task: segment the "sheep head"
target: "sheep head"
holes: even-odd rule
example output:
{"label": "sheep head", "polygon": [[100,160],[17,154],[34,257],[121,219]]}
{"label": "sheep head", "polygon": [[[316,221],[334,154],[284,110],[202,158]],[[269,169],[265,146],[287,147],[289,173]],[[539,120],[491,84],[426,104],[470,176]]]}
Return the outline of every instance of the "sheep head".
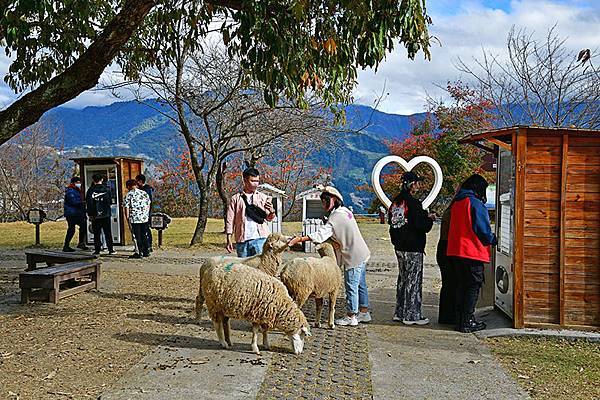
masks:
{"label": "sheep head", "polygon": [[312,336],[308,324],[303,326],[298,330],[292,334],[287,335],[289,338],[292,345],[292,349],[295,355],[298,355],[302,353],[304,346],[304,336]]}
{"label": "sheep head", "polygon": [[280,253],[284,251],[288,248],[287,244],[290,239],[289,237],[285,236],[280,233],[271,233],[267,238],[263,246],[263,253],[269,252]]}
{"label": "sheep head", "polygon": [[316,246],[316,249],[318,253],[321,257],[331,257],[335,259],[336,258],[333,246],[331,243],[326,242],[320,244]]}

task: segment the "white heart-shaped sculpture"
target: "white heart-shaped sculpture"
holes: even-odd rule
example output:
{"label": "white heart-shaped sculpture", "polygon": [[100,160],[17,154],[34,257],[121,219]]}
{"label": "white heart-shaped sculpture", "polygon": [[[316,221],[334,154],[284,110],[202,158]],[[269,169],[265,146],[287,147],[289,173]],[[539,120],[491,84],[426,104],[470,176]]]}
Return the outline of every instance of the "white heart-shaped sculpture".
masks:
{"label": "white heart-shaped sculpture", "polygon": [[430,157],[426,156],[419,156],[412,159],[408,162],[399,156],[392,155],[384,157],[377,162],[374,167],[371,178],[373,187],[377,196],[387,209],[391,206],[391,202],[381,187],[380,180],[380,175],[383,168],[388,164],[392,162],[398,163],[406,171],[410,171],[417,165],[421,163],[425,163],[430,165],[433,169],[435,182],[431,191],[422,203],[424,209],[427,209],[433,202],[441,190],[443,178],[442,170],[438,163]]}

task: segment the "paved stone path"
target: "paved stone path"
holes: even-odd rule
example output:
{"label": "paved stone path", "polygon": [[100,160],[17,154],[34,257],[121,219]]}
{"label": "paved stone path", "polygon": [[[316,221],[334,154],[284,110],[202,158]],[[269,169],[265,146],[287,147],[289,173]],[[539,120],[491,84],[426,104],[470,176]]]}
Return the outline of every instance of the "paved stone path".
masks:
{"label": "paved stone path", "polygon": [[[356,327],[338,327],[334,329],[322,328],[312,328],[312,336],[306,340],[304,351],[299,357],[289,353],[279,352],[274,354],[257,398],[262,399],[349,399],[371,399],[372,395],[370,361],[368,356],[369,352],[367,336],[367,329],[363,325]],[[314,301],[310,298],[304,308],[305,313],[309,321],[314,321]],[[344,316],[344,300],[338,300],[336,311],[337,317]]]}

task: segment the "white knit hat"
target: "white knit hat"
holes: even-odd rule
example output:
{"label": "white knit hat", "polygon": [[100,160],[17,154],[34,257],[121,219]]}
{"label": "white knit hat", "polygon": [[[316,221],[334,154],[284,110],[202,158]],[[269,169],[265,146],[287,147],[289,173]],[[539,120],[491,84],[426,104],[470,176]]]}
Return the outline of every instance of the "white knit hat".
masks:
{"label": "white knit hat", "polygon": [[343,197],[341,194],[335,187],[331,186],[326,186],[324,187],[320,187],[322,193],[328,193],[336,197],[342,201],[343,203]]}

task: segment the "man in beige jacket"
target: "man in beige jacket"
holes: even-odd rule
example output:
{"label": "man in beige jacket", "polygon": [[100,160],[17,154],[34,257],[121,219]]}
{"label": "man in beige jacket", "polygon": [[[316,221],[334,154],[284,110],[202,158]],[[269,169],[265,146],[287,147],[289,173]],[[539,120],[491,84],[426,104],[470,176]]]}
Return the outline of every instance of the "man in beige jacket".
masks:
{"label": "man in beige jacket", "polygon": [[259,171],[254,168],[247,168],[243,173],[243,191],[232,196],[227,212],[225,228],[225,232],[227,236],[227,244],[226,248],[229,253],[233,252],[235,242],[235,247],[238,257],[247,257],[261,253],[263,245],[270,232],[266,222],[272,220],[275,216],[275,211],[273,207],[271,197],[257,191],[260,182]]}

